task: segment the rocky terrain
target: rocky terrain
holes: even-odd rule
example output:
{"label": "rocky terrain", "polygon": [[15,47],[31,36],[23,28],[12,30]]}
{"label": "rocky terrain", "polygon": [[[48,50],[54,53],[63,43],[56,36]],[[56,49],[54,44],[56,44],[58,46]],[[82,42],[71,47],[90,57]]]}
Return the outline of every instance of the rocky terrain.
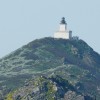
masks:
{"label": "rocky terrain", "polygon": [[40,39],[35,40],[24,46],[15,51],[1,59],[0,60],[0,100],[99,100],[100,96],[100,55],[93,50],[89,45],[82,40],[68,40],[49,38],[50,37],[46,38]]}

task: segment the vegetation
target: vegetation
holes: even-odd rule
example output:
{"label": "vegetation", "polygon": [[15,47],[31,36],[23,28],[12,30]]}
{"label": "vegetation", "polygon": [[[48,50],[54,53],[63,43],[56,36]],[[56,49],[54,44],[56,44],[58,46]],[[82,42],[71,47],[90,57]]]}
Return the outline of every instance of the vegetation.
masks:
{"label": "vegetation", "polygon": [[[30,94],[34,99],[40,94],[43,95],[38,99],[40,100],[40,98],[46,97],[53,100],[56,99],[60,98],[64,98],[65,92],[68,92],[69,90],[74,91],[77,96],[78,92],[84,95],[89,94],[89,96],[93,96],[95,95],[97,96],[97,100],[99,100],[100,96],[100,78],[99,80],[100,74],[100,55],[93,50],[89,45],[82,40],[68,40],[49,38],[44,38],[42,39],[38,39],[34,41],[33,41],[26,45],[18,49],[0,60],[0,88],[5,96],[7,93],[7,97],[11,99],[12,95],[12,94],[9,94],[9,90],[12,93],[14,89],[19,89],[21,94],[21,88],[19,87],[23,87],[23,89],[25,89],[23,86],[26,81],[31,79],[36,80],[33,82],[34,86],[29,90],[27,90],[28,93],[27,98],[30,98]],[[58,91],[54,91],[54,85],[55,87],[54,81],[57,85],[57,87],[61,87]],[[36,90],[40,89],[39,90],[34,96],[33,94],[35,93],[31,93],[33,88]],[[43,77],[36,78],[36,76],[42,76],[46,76],[46,78],[41,78]],[[54,98],[49,98],[52,96]],[[25,95],[27,94],[25,91]],[[17,94],[18,98],[21,98],[18,96]]]}

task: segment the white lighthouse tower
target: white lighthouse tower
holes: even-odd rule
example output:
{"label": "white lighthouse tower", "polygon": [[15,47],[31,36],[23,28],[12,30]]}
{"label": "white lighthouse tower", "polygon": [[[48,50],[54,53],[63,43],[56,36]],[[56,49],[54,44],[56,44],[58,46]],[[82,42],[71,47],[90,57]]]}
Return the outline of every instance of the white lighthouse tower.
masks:
{"label": "white lighthouse tower", "polygon": [[72,37],[72,31],[68,31],[67,26],[67,24],[64,17],[63,17],[61,21],[59,31],[58,31],[54,33],[54,38],[58,38],[67,39],[71,39]]}

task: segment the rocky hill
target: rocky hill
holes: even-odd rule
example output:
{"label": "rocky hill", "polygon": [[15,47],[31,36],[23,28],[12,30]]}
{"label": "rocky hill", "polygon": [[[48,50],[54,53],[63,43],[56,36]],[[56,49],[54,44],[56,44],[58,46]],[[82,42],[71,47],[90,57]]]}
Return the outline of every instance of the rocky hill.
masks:
{"label": "rocky hill", "polygon": [[96,97],[99,100],[100,96],[100,55],[93,50],[89,45],[82,40],[68,40],[49,38],[42,38],[44,39],[39,39],[35,40],[13,52],[0,60],[0,98],[7,100],[95,100]]}

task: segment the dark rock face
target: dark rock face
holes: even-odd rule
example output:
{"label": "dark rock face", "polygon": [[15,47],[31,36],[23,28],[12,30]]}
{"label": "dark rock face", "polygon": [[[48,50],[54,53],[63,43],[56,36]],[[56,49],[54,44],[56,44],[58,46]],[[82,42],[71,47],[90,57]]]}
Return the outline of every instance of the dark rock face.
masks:
{"label": "dark rock face", "polygon": [[[49,78],[41,76],[42,77],[35,77],[35,80],[32,80],[28,82],[28,85],[18,89],[19,90],[14,91],[7,96],[7,100],[9,100],[9,98],[11,97],[8,96],[12,94],[12,97],[10,98],[13,98],[13,100],[23,100],[20,98],[24,98],[26,100],[92,100],[94,99],[89,96],[84,96],[86,97],[82,96],[81,92],[80,95],[77,90],[75,90],[73,86],[69,83],[68,82],[68,81],[64,79],[59,76],[53,76]],[[90,98],[92,99],[89,99]]]}
{"label": "dark rock face", "polygon": [[[32,86],[26,82],[28,82],[32,79],[34,79],[35,81],[36,76],[46,76],[47,79],[44,80],[50,80],[56,83],[57,89],[56,86],[57,92],[50,95],[50,96],[56,98],[52,100],[59,100],[59,98],[67,98],[71,96],[67,93],[71,92],[72,96],[70,97],[74,97],[78,99],[88,100],[93,100],[89,97],[95,97],[95,94],[97,99],[98,100],[99,100],[100,96],[100,55],[94,51],[93,50],[90,46],[82,40],[68,40],[49,38],[42,38],[44,39],[40,39],[33,41],[26,45],[13,52],[7,56],[1,59],[0,60],[0,90],[4,93],[2,93],[4,97],[8,93],[9,95],[9,92],[13,94],[13,90],[18,89],[20,90],[20,86],[24,88],[23,85],[28,86]],[[37,99],[38,97],[43,99],[41,100],[45,100],[44,97],[46,97],[46,93],[48,90],[47,85],[45,82],[42,86],[42,88],[40,85],[39,91],[33,96],[34,92],[31,91],[31,95],[35,100],[35,96]],[[17,95],[18,97],[19,98],[19,94],[18,96],[16,93],[15,97]],[[41,96],[40,97],[37,95],[41,94]],[[21,93],[20,96],[22,96],[23,92],[22,94]],[[88,94],[89,96],[86,95]]]}

